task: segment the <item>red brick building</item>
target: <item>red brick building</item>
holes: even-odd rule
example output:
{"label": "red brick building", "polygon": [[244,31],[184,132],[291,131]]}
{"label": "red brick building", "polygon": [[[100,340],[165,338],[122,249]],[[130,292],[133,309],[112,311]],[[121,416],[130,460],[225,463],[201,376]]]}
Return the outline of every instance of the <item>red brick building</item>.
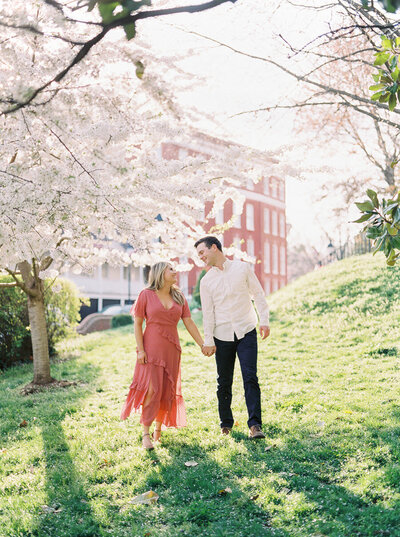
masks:
{"label": "red brick building", "polygon": [[[287,283],[287,254],[285,200],[285,183],[283,179],[269,174],[267,168],[276,162],[267,157],[263,161],[265,168],[265,174],[261,181],[255,184],[250,180],[246,187],[238,190],[245,196],[245,201],[242,214],[236,218],[233,227],[224,232],[221,242],[226,247],[234,245],[256,259],[254,270],[262,285],[266,294],[275,291]],[[174,143],[162,144],[162,156],[167,159],[180,159],[187,155],[195,155],[200,153],[206,155],[222,152],[226,143],[220,140],[203,135],[199,135],[192,147],[184,147]],[[202,268],[196,266],[188,273],[181,273],[179,283],[184,293],[191,295]],[[233,214],[233,200],[228,200],[216,218],[208,223],[206,229],[206,233],[216,224],[222,224],[230,219]]]}

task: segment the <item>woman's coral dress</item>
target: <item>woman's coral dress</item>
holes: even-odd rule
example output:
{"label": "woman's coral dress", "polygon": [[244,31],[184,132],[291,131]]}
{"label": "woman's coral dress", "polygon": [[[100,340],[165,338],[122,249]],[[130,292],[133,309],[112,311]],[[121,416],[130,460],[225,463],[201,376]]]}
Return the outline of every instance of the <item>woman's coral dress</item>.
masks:
{"label": "woman's coral dress", "polygon": [[121,414],[121,419],[126,419],[133,409],[138,413],[145,398],[150,385],[150,383],[155,393],[147,406],[142,411],[140,422],[144,425],[150,425],[154,420],[160,422],[167,427],[182,427],[186,425],[186,414],[184,402],[181,392],[181,376],[180,369],[181,349],[178,335],[177,326],[180,319],[190,317],[190,312],[186,299],[184,305],[180,305],[174,301],[170,309],[166,309],[161,302],[155,291],[145,288],[140,294],[132,310],[134,316],[146,319],[146,325],[143,336],[144,348],[148,360],[146,364],[136,363],[132,382],[124,405]]}

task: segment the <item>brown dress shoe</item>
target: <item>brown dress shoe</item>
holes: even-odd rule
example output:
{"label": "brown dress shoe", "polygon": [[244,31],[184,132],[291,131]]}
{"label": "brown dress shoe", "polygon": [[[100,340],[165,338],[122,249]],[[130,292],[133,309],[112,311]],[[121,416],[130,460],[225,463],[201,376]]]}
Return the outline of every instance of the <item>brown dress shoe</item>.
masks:
{"label": "brown dress shoe", "polygon": [[221,434],[224,435],[229,435],[231,431],[231,428],[227,427],[222,427],[221,430]]}
{"label": "brown dress shoe", "polygon": [[249,433],[249,437],[252,439],[260,439],[265,438],[265,436],[262,430],[260,425],[254,425],[250,427]]}

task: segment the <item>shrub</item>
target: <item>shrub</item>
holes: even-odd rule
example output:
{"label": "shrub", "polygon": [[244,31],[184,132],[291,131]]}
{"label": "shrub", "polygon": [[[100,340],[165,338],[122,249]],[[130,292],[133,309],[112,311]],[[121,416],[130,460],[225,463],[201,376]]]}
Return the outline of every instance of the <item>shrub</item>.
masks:
{"label": "shrub", "polygon": [[[4,368],[17,361],[28,361],[32,354],[32,350],[27,307],[26,297],[22,290],[16,287],[0,288],[0,368]],[[0,283],[8,283],[13,281],[11,277],[7,276],[0,276]]]}
{"label": "shrub", "polygon": [[[31,360],[32,352],[27,303],[27,298],[24,292],[18,287],[0,288],[0,368],[5,368],[16,362],[27,361]],[[46,317],[50,355],[54,354],[56,342],[68,335],[80,319],[79,312],[81,301],[76,286],[68,280],[60,279],[53,285],[46,281],[45,294]],[[13,282],[12,278],[8,276],[0,276],[0,282]]]}
{"label": "shrub", "polygon": [[111,328],[117,328],[119,327],[128,325],[133,323],[132,315],[128,314],[119,314],[114,316],[113,315],[111,322]]}
{"label": "shrub", "polygon": [[55,350],[55,344],[62,339],[69,335],[80,321],[80,308],[84,300],[79,295],[78,289],[74,283],[65,279],[60,278],[52,285],[47,285],[45,292],[45,301],[47,326],[50,354],[54,354]]}
{"label": "shrub", "polygon": [[198,279],[194,288],[192,298],[191,309],[197,308],[201,308],[200,287],[200,282],[206,273],[206,270],[203,269],[199,275]]}

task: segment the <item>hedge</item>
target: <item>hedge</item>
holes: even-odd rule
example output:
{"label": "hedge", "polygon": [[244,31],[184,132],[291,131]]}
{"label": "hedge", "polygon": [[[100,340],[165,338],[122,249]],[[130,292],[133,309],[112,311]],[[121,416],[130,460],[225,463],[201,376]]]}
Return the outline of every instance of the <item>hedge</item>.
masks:
{"label": "hedge", "polygon": [[[27,302],[27,298],[24,292],[17,287],[0,288],[0,368],[5,368],[17,362],[25,362],[32,360],[32,348],[29,325]],[[52,356],[55,352],[55,344],[70,333],[80,320],[79,311],[82,303],[77,287],[72,282],[60,278],[51,286],[52,281],[46,282],[45,301],[47,326],[49,342],[49,351]],[[8,276],[0,276],[0,283],[14,281]]]}

